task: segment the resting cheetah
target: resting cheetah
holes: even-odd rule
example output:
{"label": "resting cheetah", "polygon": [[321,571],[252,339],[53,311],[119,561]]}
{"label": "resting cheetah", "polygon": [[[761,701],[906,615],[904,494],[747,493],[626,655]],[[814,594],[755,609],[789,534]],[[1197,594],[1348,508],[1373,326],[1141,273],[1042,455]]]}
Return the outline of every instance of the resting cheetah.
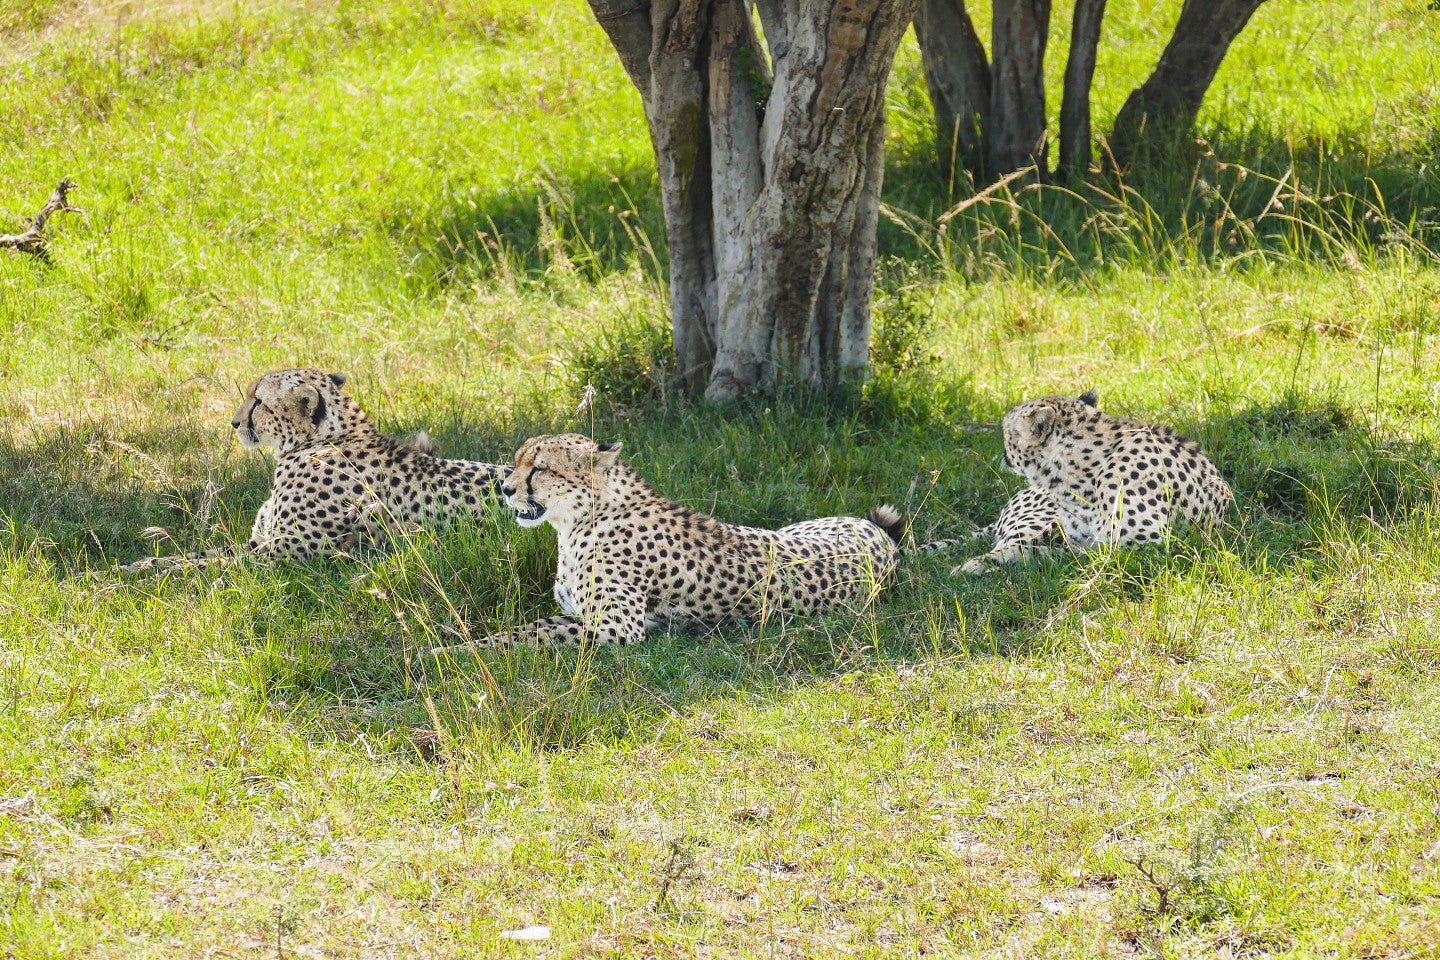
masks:
{"label": "resting cheetah", "polygon": [[[868,518],[834,517],[794,524],[775,531],[732,525],[675,504],[662,496],[619,458],[620,443],[598,445],[580,434],[532,437],[516,452],[514,469],[501,488],[524,527],[548,523],[557,531],[559,559],[554,592],[563,614],[486,637],[476,644],[483,647],[529,644],[636,643],[659,624],[713,624],[737,618],[757,619],[868,604],[892,575],[903,520],[893,508],[877,507]],[[435,650],[444,654],[466,648],[463,644]]]}
{"label": "resting cheetah", "polygon": [[1083,550],[1100,543],[1141,544],[1163,540],[1174,522],[1210,523],[1219,519],[1234,496],[1213,462],[1193,443],[1169,428],[1123,421],[1099,411],[1095,390],[1074,399],[1052,395],[1012,407],[1003,420],[1005,464],[1032,484],[1015,495],[988,531],[994,540],[991,552],[966,563],[955,572],[977,573],[1052,545]]}
{"label": "resting cheetah", "polygon": [[[341,391],[346,376],[307,368],[268,373],[254,382],[231,423],[245,448],[274,447],[277,459],[271,495],[257,513],[251,536],[240,552],[262,558],[304,559],[333,550],[346,551],[403,524],[428,524],[476,514],[498,499],[498,485],[510,468],[504,465],[435,458],[427,436],[408,444],[379,433],[356,402]],[[121,567],[129,571],[196,565],[233,558],[233,549],[176,557],[149,558]]]}

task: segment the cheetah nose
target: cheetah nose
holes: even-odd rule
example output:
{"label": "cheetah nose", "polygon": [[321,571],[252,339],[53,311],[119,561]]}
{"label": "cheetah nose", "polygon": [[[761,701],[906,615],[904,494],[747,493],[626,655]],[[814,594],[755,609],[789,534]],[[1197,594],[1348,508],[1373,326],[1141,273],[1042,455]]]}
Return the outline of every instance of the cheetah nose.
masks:
{"label": "cheetah nose", "polygon": [[240,428],[241,424],[240,420],[238,418],[233,418],[231,422],[232,428],[237,430]]}
{"label": "cheetah nose", "polygon": [[516,491],[515,488],[508,484],[501,484],[501,490],[502,494],[507,497],[511,497],[515,495]]}

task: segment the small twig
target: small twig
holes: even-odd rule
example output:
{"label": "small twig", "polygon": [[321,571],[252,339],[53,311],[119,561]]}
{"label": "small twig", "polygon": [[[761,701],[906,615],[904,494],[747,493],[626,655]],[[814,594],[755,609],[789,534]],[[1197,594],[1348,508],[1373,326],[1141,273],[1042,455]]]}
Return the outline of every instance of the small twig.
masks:
{"label": "small twig", "polygon": [[1164,916],[1168,914],[1171,906],[1170,895],[1175,886],[1159,879],[1154,868],[1143,855],[1137,855],[1134,859],[1122,857],[1122,861],[1135,868],[1156,891],[1159,900],[1154,910],[1155,916]]}
{"label": "small twig", "polygon": [[80,209],[71,205],[68,201],[68,193],[76,188],[76,184],[68,179],[62,179],[46,203],[34,217],[29,228],[23,233],[12,235],[0,235],[0,248],[7,248],[30,254],[44,259],[46,255],[47,239],[44,232],[46,224],[50,216],[58,212],[84,213]]}
{"label": "small twig", "polygon": [[677,838],[669,841],[669,853],[664,865],[655,903],[655,910],[664,910],[670,902],[670,891],[675,884],[700,879],[695,860],[682,839]]}

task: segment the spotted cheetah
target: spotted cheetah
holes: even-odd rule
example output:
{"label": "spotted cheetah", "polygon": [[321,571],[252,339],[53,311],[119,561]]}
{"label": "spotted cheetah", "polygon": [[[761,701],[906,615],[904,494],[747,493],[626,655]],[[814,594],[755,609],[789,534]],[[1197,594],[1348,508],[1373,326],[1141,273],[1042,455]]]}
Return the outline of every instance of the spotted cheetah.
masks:
{"label": "spotted cheetah", "polygon": [[[306,559],[329,551],[348,551],[408,525],[427,525],[475,514],[498,501],[498,485],[510,468],[504,465],[436,458],[426,434],[409,444],[380,434],[356,402],[341,391],[347,377],[308,368],[271,372],[254,381],[231,424],[245,448],[272,447],[277,455],[271,495],[259,509],[250,537],[239,553],[266,559]],[[234,560],[233,548],[178,557],[147,558],[120,568],[129,572]]]}
{"label": "spotted cheetah", "polygon": [[1012,498],[993,525],[980,532],[993,538],[992,550],[953,571],[974,574],[1052,546],[1081,550],[1103,543],[1142,544],[1164,540],[1174,522],[1210,523],[1219,520],[1234,496],[1213,462],[1196,445],[1169,428],[1125,421],[1100,412],[1095,390],[1074,398],[1050,396],[1017,405],[1006,414],[1002,423],[1006,465],[1031,483]]}
{"label": "spotted cheetah", "polygon": [[[558,534],[558,563],[554,592],[562,614],[483,638],[475,644],[486,648],[519,644],[630,644],[642,641],[648,629],[685,624],[710,625],[736,619],[754,620],[840,608],[860,609],[872,601],[892,573],[904,521],[892,507],[877,507],[868,518],[833,517],[798,523],[776,531],[733,525],[668,501],[619,458],[621,443],[600,444],[578,434],[532,437],[516,452],[514,469],[501,488],[522,527],[550,524]],[[470,647],[461,644],[434,650],[441,655]]]}

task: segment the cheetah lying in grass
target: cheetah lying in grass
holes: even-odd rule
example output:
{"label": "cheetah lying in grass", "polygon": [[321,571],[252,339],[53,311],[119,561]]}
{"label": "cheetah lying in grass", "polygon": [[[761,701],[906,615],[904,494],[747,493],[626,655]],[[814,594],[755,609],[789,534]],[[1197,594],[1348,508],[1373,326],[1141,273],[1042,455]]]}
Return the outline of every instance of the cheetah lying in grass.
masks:
{"label": "cheetah lying in grass", "polygon": [[359,405],[341,390],[347,378],[310,368],[267,373],[252,385],[231,423],[243,447],[273,447],[277,456],[271,495],[258,511],[249,540],[238,553],[232,549],[146,559],[120,567],[130,572],[224,563],[243,555],[267,559],[305,559],[328,552],[352,550],[409,524],[424,526],[478,513],[498,500],[498,488],[509,466],[433,457],[427,436],[409,444],[386,436],[375,429]]}
{"label": "cheetah lying in grass", "polygon": [[[504,647],[516,644],[629,644],[642,641],[648,627],[679,623],[708,624],[841,609],[859,610],[871,602],[893,572],[903,520],[893,508],[877,507],[868,518],[836,517],[801,522],[776,531],[732,525],[676,504],[663,497],[619,458],[620,443],[599,445],[579,434],[533,437],[520,448],[502,489],[522,526],[552,525],[558,533],[558,564],[554,592],[562,614],[479,639],[477,647]],[[435,649],[440,655],[470,648],[468,643]]]}
{"label": "cheetah lying in grass", "polygon": [[953,571],[975,574],[1052,547],[1081,550],[1100,544],[1141,544],[1162,541],[1176,522],[1208,524],[1219,520],[1234,497],[1230,487],[1200,448],[1171,429],[1122,420],[1100,412],[1095,391],[1074,398],[1051,396],[1016,405],[1003,419],[1005,464],[1030,482],[1002,510],[995,523],[976,534],[992,538],[992,549]]}

